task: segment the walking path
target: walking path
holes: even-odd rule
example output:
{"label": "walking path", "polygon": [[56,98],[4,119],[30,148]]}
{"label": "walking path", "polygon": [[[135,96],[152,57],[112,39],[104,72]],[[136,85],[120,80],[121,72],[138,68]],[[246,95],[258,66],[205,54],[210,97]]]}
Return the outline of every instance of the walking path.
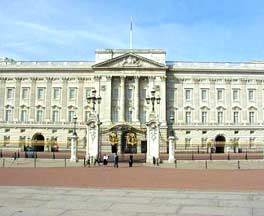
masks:
{"label": "walking path", "polygon": [[82,189],[78,188],[38,187],[0,187],[0,215],[7,216],[62,216],[81,216],[85,215],[98,216],[154,216],[176,216],[174,215],[183,216],[264,216],[264,192],[241,193],[237,192],[195,192],[175,190],[147,190],[125,189],[96,189],[90,188]]}

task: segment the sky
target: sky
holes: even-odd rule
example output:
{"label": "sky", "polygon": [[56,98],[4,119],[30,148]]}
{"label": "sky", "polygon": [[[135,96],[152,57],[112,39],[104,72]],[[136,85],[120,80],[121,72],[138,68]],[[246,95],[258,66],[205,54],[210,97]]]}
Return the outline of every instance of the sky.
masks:
{"label": "sky", "polygon": [[93,61],[95,57],[95,50],[107,48],[120,49],[129,48],[130,17],[133,16],[133,48],[161,48],[167,52],[166,60],[171,61],[223,61],[234,62],[258,60],[264,60],[264,0],[258,0],[126,0],[0,0],[0,57],[9,57],[18,60],[88,60]]}

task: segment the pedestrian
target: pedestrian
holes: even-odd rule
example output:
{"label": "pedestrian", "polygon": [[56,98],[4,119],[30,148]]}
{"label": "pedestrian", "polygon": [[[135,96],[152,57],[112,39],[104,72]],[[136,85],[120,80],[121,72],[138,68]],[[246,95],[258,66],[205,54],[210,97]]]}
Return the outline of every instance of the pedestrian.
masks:
{"label": "pedestrian", "polygon": [[132,153],[129,157],[129,167],[132,167],[133,165],[133,157]]}
{"label": "pedestrian", "polygon": [[91,159],[90,154],[88,154],[87,159],[87,164],[90,169],[91,160],[90,162]]}
{"label": "pedestrian", "polygon": [[114,169],[115,167],[118,168],[118,162],[119,158],[117,153],[115,153],[114,156]]}
{"label": "pedestrian", "polygon": [[99,157],[97,155],[94,160],[94,165],[95,167],[96,163],[100,166],[100,164]]}
{"label": "pedestrian", "polygon": [[107,165],[107,156],[108,155],[104,154],[103,159],[103,165]]}

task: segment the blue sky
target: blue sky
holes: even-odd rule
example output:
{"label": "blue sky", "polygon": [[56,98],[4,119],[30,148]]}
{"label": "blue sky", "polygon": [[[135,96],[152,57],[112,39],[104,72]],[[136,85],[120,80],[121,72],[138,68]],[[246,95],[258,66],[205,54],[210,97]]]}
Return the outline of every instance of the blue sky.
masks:
{"label": "blue sky", "polygon": [[0,56],[10,57],[19,60],[94,60],[94,50],[100,48],[129,48],[129,38],[130,16],[134,19],[133,33],[133,48],[164,48],[167,53],[167,60],[200,61],[247,61],[264,59],[264,1],[260,0],[152,0],[43,0],[0,0]]}

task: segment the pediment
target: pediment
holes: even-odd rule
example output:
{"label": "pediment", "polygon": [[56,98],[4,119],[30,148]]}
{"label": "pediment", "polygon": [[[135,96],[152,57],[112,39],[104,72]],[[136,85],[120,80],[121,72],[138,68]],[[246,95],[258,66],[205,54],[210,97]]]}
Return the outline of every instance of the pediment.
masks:
{"label": "pediment", "polygon": [[103,68],[151,68],[156,69],[154,68],[161,69],[166,69],[166,65],[160,63],[144,57],[131,53],[126,53],[126,54],[107,60],[96,64],[91,67],[94,68],[98,69]]}

